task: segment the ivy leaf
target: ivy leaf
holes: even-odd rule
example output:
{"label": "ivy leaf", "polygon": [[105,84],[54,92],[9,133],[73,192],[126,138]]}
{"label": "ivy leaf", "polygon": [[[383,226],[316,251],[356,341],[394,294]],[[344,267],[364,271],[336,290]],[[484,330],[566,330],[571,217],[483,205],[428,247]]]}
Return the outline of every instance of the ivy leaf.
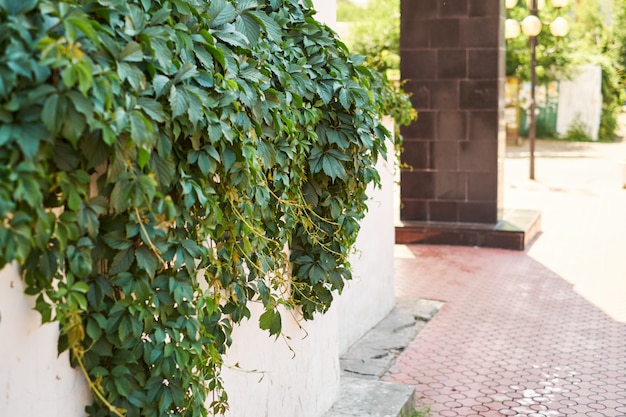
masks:
{"label": "ivy leaf", "polygon": [[225,0],[212,0],[209,7],[208,12],[211,20],[210,27],[212,28],[216,28],[226,23],[230,22],[234,20],[236,16],[236,11],[233,5]]}
{"label": "ivy leaf", "polygon": [[61,128],[65,115],[67,103],[65,99],[60,99],[59,94],[51,94],[46,100],[41,114],[42,120],[48,130],[55,136]]}
{"label": "ivy leaf", "polygon": [[26,13],[32,10],[37,6],[38,0],[0,0],[0,7],[8,12],[9,15],[15,16]]}
{"label": "ivy leaf", "polygon": [[[103,327],[95,317],[95,315],[88,318],[87,321],[86,332],[89,337],[93,340],[98,340],[103,333]],[[99,315],[101,318],[102,316],[100,313]]]}
{"label": "ivy leaf", "polygon": [[341,148],[345,150],[350,146],[350,142],[346,135],[339,131],[331,128],[324,131],[329,144],[335,144]]}
{"label": "ivy leaf", "polygon": [[137,266],[145,271],[153,279],[156,271],[159,266],[159,262],[157,258],[151,250],[145,246],[139,246],[136,251],[136,256]]}
{"label": "ivy leaf", "polygon": [[73,106],[69,106],[65,115],[61,133],[64,137],[68,139],[72,145],[76,146],[80,138],[87,126],[87,122],[84,116],[77,111]]}
{"label": "ivy leaf", "polygon": [[322,267],[321,267],[317,264],[313,264],[310,269],[309,272],[309,278],[312,284],[316,284],[320,282],[323,282],[326,276],[326,273]]}
{"label": "ivy leaf", "polygon": [[64,21],[66,24],[70,24],[76,28],[80,29],[87,37],[91,41],[96,44],[100,44],[100,39],[96,31],[93,26],[93,22],[88,19],[85,15],[79,14],[70,14],[69,16],[65,17]]}
{"label": "ivy leaf", "polygon": [[99,216],[104,215],[107,211],[107,204],[105,199],[99,195],[90,199],[89,203],[81,205],[81,206],[77,214],[78,216],[78,223],[81,233],[87,233],[93,240],[98,236],[100,223]]}
{"label": "ivy leaf", "polygon": [[143,169],[149,161],[151,153],[147,150],[142,148],[140,148],[137,153],[138,153],[137,163],[140,168]]}
{"label": "ivy leaf", "polygon": [[125,237],[122,232],[110,232],[103,236],[104,241],[110,248],[118,250],[126,250],[132,246],[132,242]]}
{"label": "ivy leaf", "polygon": [[131,86],[134,90],[139,91],[144,89],[146,85],[146,78],[144,73],[135,66],[126,62],[118,62],[117,72],[119,77],[121,81],[128,81]]}
{"label": "ivy leaf", "polygon": [[259,23],[254,16],[246,14],[241,14],[235,22],[235,28],[244,34],[246,38],[250,41],[251,45],[255,45],[260,35],[261,27]]}
{"label": "ivy leaf", "polygon": [[128,271],[133,263],[134,259],[134,251],[132,247],[125,250],[118,252],[114,257],[111,265],[108,272],[111,275],[115,275],[121,272]]}
{"label": "ivy leaf", "polygon": [[54,150],[54,161],[57,167],[62,170],[68,172],[74,171],[78,166],[80,162],[80,155],[75,151],[73,147],[66,143],[59,141],[55,143]]}
{"label": "ivy leaf", "polygon": [[325,174],[332,178],[334,180],[337,178],[342,178],[346,177],[346,173],[345,169],[339,160],[334,157],[330,155],[324,155],[322,158],[322,168]]}
{"label": "ivy leaf", "polygon": [[278,338],[278,336],[281,331],[282,325],[281,316],[279,312],[276,312],[273,319],[269,330],[271,336],[272,335],[276,334]]}
{"label": "ivy leaf", "polygon": [[143,55],[142,46],[138,43],[133,41],[129,41],[120,53],[118,58],[122,61],[133,62],[139,62],[143,60]]}
{"label": "ivy leaf", "polygon": [[237,9],[240,13],[247,10],[252,9],[259,7],[258,1],[254,0],[239,0],[237,3]]}
{"label": "ivy leaf", "polygon": [[55,235],[59,243],[60,249],[62,252],[66,249],[68,241],[76,240],[79,234],[79,230],[76,224],[76,213],[65,211],[60,217],[56,224]]}
{"label": "ivy leaf", "polygon": [[183,81],[195,77],[198,73],[197,68],[195,64],[191,62],[185,62],[181,67],[175,76],[173,80],[174,85]]}
{"label": "ivy leaf", "polygon": [[209,52],[213,57],[222,67],[222,68],[226,68],[227,67],[226,62],[224,51],[220,48],[215,47],[211,45],[206,45],[206,47]]}
{"label": "ivy leaf", "polygon": [[214,173],[218,165],[205,153],[200,153],[198,156],[198,166],[204,175],[207,176]]}
{"label": "ivy leaf", "polygon": [[304,186],[303,190],[303,194],[306,202],[313,207],[314,207],[318,206],[319,202],[319,197],[315,189],[311,184],[307,182]]}
{"label": "ivy leaf", "polygon": [[222,152],[222,158],[224,165],[225,170],[228,171],[231,169],[234,164],[236,160],[236,155],[231,149],[227,148]]}
{"label": "ivy leaf", "polygon": [[215,37],[219,39],[223,42],[231,46],[237,47],[246,48],[250,46],[251,40],[246,37],[243,33],[239,32],[235,26],[231,24],[225,24],[221,30],[216,30],[214,33]]}
{"label": "ivy leaf", "polygon": [[[92,269],[92,261],[90,253],[84,250],[77,250],[75,254],[70,261],[70,271],[74,274],[79,277],[86,277],[91,273]],[[79,284],[87,285],[83,283],[79,283]]]}
{"label": "ivy leaf", "polygon": [[317,84],[317,92],[324,104],[328,104],[332,100],[334,91],[334,86],[333,88],[334,81],[325,80]]}
{"label": "ivy leaf", "polygon": [[39,266],[39,270],[43,275],[46,279],[51,280],[55,275],[58,271],[58,269],[60,254],[55,251],[49,250],[44,252],[40,260]]}
{"label": "ivy leaf", "polygon": [[173,86],[170,88],[169,101],[170,105],[172,109],[172,116],[173,118],[177,117],[186,113],[189,103],[184,90],[180,90]]}
{"label": "ivy leaf", "polygon": [[170,48],[165,40],[155,36],[150,38],[150,45],[153,51],[154,56],[158,62],[163,68],[167,68],[171,65],[172,61],[172,53]]}
{"label": "ivy leaf", "polygon": [[247,12],[255,18],[263,27],[269,38],[274,41],[280,41],[282,37],[282,32],[281,28],[278,24],[273,18],[262,12],[254,10],[251,10]]}
{"label": "ivy leaf", "polygon": [[171,158],[165,159],[161,157],[157,152],[153,152],[148,162],[151,171],[156,174],[156,179],[158,184],[163,187],[167,187],[172,184],[175,176],[175,165]]}
{"label": "ivy leaf", "polygon": [[102,136],[105,143],[109,145],[113,145],[116,141],[117,137],[113,128],[107,125],[103,125],[102,127],[101,125],[102,132]]}
{"label": "ivy leaf", "polygon": [[19,126],[18,130],[14,130],[14,134],[19,132],[20,136],[17,143],[25,156],[29,159],[34,156],[39,148],[40,142],[48,137],[48,133],[43,125],[30,123],[31,124],[24,124]]}
{"label": "ivy leaf", "polygon": [[143,149],[152,148],[155,144],[156,139],[152,123],[139,111],[133,111],[130,116],[131,132],[131,136],[136,145],[145,148]]}
{"label": "ivy leaf", "polygon": [[0,146],[2,146],[9,142],[10,140],[14,138],[14,132],[16,129],[15,125],[11,124],[0,124]]}
{"label": "ivy leaf", "polygon": [[82,93],[86,96],[88,91],[93,85],[92,69],[90,65],[87,61],[80,61],[73,66],[72,69],[78,79],[79,88]]}
{"label": "ivy leaf", "polygon": [[351,106],[352,97],[352,93],[346,88],[342,88],[339,92],[339,96],[340,102],[342,105],[344,109],[349,110]]}
{"label": "ivy leaf", "polygon": [[141,8],[134,4],[129,4],[128,9],[129,13],[124,17],[125,23],[124,32],[130,36],[134,36],[140,33],[144,30],[146,23],[146,19],[145,12]]}
{"label": "ivy leaf", "polygon": [[[203,47],[199,45],[194,51],[195,56],[199,60],[203,67],[213,73],[214,67],[213,57],[208,50]],[[202,72],[198,75],[202,76]],[[205,78],[203,75],[203,79]]]}
{"label": "ivy leaf", "polygon": [[282,327],[281,315],[274,308],[270,307],[260,316],[259,321],[259,325],[261,329],[265,330],[269,330],[270,335],[279,335]]}
{"label": "ivy leaf", "polygon": [[157,98],[161,96],[170,84],[170,80],[167,76],[158,74],[160,75],[157,75],[153,78],[152,83]]}
{"label": "ivy leaf", "polygon": [[79,148],[88,162],[86,168],[91,169],[103,166],[111,154],[111,148],[107,146],[104,133],[100,136],[96,135],[90,135],[82,140]]}
{"label": "ivy leaf", "polygon": [[170,7],[164,5],[152,14],[150,21],[151,26],[158,25],[159,25],[165,22],[166,22],[167,18],[170,17],[171,11]]}
{"label": "ivy leaf", "polygon": [[185,89],[186,93],[186,97],[188,101],[188,106],[187,113],[190,121],[191,121],[193,126],[197,125],[199,121],[203,119],[203,108],[202,103],[199,97],[195,93],[191,92],[187,89]]}
{"label": "ivy leaf", "polygon": [[139,408],[141,408],[145,407],[148,403],[147,397],[144,393],[143,391],[135,390],[131,392],[130,392],[128,396],[128,401],[133,405]]}
{"label": "ivy leaf", "polygon": [[158,101],[145,97],[140,97],[138,100],[138,107],[142,110],[151,118],[155,121],[160,123],[165,121],[165,113],[162,106]]}

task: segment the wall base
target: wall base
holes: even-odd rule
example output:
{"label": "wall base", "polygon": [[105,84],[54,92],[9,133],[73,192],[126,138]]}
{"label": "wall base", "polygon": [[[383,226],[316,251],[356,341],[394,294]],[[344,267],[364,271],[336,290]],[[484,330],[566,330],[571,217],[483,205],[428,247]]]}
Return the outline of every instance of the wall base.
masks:
{"label": "wall base", "polygon": [[415,387],[375,380],[368,380],[356,378],[342,377],[340,397],[330,410],[323,417],[409,417],[414,409],[416,401],[415,396]]}
{"label": "wall base", "polygon": [[411,221],[402,221],[400,225],[396,226],[396,244],[441,244],[465,246],[473,246],[519,250],[525,250],[541,230],[541,211],[531,210],[509,209],[500,211],[499,220],[494,224]]}

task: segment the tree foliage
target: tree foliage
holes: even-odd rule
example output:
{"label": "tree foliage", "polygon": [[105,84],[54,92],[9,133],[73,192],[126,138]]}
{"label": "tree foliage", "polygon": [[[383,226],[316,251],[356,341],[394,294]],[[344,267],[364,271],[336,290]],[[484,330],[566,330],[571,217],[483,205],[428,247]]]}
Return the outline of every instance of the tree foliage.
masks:
{"label": "tree foliage", "polygon": [[618,127],[617,119],[624,99],[623,86],[623,77],[624,71],[622,54],[626,39],[623,35],[623,11],[624,7],[620,2],[616,2],[614,17],[612,22],[605,16],[599,3],[594,0],[581,0],[576,7],[576,21],[572,36],[577,52],[575,59],[575,64],[595,64],[600,66],[602,70],[602,113],[599,131],[599,140],[610,141],[615,139]]}
{"label": "tree foliage", "polygon": [[400,0],[369,0],[365,5],[355,4],[348,0],[339,0],[337,16],[338,21],[350,23],[350,32],[346,38],[346,42],[350,49],[365,56],[369,66],[381,72],[389,70],[399,70],[400,62]]}
{"label": "tree foliage", "polygon": [[615,48],[616,58],[619,65],[620,76],[620,80],[623,87],[626,87],[626,3],[622,2],[614,2],[612,29],[612,34],[615,41]]}
{"label": "tree foliage", "polygon": [[412,107],[409,96],[397,81],[400,77],[400,0],[370,0],[364,5],[354,3],[349,0],[338,0],[337,20],[349,26],[349,32],[345,36],[345,41],[349,49],[365,57],[365,64],[382,75],[381,94],[391,115],[396,121],[395,137],[400,140],[396,144],[396,154],[398,158],[402,151],[401,142],[400,125],[407,125],[417,118],[417,114]]}
{"label": "tree foliage", "polygon": [[[541,31],[537,37],[536,54],[536,75],[538,84],[544,84],[568,76],[572,65],[574,50],[569,38],[561,39],[557,38],[550,33],[548,25],[544,24]],[[521,32],[519,36],[506,42],[506,75],[518,77],[527,82],[530,78],[530,53],[529,38]],[[558,11],[551,6],[550,1],[546,1],[546,5],[539,13],[542,22],[551,22],[560,14],[566,14],[567,10]],[[525,1],[520,1],[520,5],[509,10],[508,17],[520,22],[530,14]]]}
{"label": "tree foliage", "polygon": [[384,152],[389,133],[378,121],[383,113],[407,114],[381,75],[363,66],[363,57],[351,56],[331,30],[316,21],[310,0],[209,0],[69,0],[0,0],[0,253],[0,264],[19,262],[27,288],[44,320],[60,322],[59,351],[69,349],[73,363],[84,371],[96,400],[87,408],[90,416],[201,416],[225,410],[228,401],[220,381],[221,358],[229,345],[232,326],[250,315],[247,304],[252,300],[266,306],[259,325],[273,335],[280,332],[279,304],[298,310],[306,320],[329,308],[335,291],[340,291],[350,275],[348,256],[366,208],[366,187],[379,179],[374,164]]}
{"label": "tree foliage", "polygon": [[[541,84],[570,77],[577,66],[590,63],[600,65],[602,69],[602,90],[603,104],[599,136],[600,140],[614,141],[617,130],[617,119],[623,99],[626,43],[626,34],[624,27],[626,12],[623,2],[614,2],[613,23],[603,14],[601,4],[596,0],[578,0],[569,15],[573,17],[567,39],[556,39],[549,31],[545,24],[538,38],[537,47],[537,83]],[[524,80],[529,80],[530,58],[527,38],[522,34],[516,39],[507,41],[506,68],[506,76],[517,76]],[[544,22],[551,22],[557,14],[548,1],[546,7],[539,13]],[[528,14],[527,8],[523,6],[514,8],[510,11],[510,17],[520,21]],[[561,14],[570,11],[565,9]]]}

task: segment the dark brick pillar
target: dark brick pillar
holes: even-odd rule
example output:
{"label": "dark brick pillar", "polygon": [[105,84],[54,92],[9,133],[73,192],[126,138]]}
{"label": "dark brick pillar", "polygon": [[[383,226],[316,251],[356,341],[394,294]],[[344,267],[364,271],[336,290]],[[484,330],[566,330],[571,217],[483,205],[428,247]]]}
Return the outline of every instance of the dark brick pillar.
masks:
{"label": "dark brick pillar", "polygon": [[403,161],[414,168],[403,170],[401,180],[402,220],[484,223],[496,223],[502,202],[502,172],[505,135],[503,122],[505,73],[504,68],[505,46],[501,31],[504,23],[504,8],[502,0],[401,0],[401,73],[407,91],[413,94],[412,100],[419,114],[418,120],[402,130],[405,139]]}

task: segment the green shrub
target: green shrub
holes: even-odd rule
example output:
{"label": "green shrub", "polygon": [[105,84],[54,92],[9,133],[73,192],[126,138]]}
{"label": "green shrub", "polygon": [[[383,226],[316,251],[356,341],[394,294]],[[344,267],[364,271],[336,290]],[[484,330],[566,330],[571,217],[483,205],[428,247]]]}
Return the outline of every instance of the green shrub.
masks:
{"label": "green shrub", "polygon": [[400,64],[400,55],[399,51],[400,39],[400,0],[369,0],[365,6],[354,4],[347,0],[338,0],[337,21],[350,22],[350,32],[345,40],[350,49],[366,57],[367,65],[383,73],[389,70],[399,70]]}
{"label": "green shrub", "polygon": [[620,35],[621,28],[619,8],[624,6],[616,6],[615,20],[610,26],[598,2],[591,0],[581,0],[576,9],[577,22],[573,29],[574,45],[577,51],[575,62],[582,64],[592,63],[602,66],[602,111],[599,130],[599,141],[613,141],[617,134],[617,118],[621,109],[621,105],[624,98],[622,79],[624,70],[620,53],[622,49]]}
{"label": "green shrub", "polygon": [[381,75],[363,66],[363,57],[351,56],[331,30],[316,21],[310,0],[225,1],[175,0],[0,0],[0,253],[0,267],[12,261],[21,265],[28,294],[34,295],[44,321],[57,320],[61,328],[59,350],[70,350],[72,363],[84,371],[96,400],[87,408],[90,416],[204,416],[228,407],[220,378],[222,356],[230,345],[232,325],[251,315],[247,303],[253,299],[265,305],[259,326],[277,336],[281,328],[280,305],[299,310],[306,320],[327,309],[350,275],[348,256],[366,209],[366,187],[379,179],[374,164],[385,151],[385,139],[391,135],[377,120],[403,103]]}
{"label": "green shrub", "polygon": [[566,134],[564,135],[563,139],[568,141],[579,142],[587,142],[592,141],[589,131],[588,127],[584,123],[577,118],[570,126]]}

